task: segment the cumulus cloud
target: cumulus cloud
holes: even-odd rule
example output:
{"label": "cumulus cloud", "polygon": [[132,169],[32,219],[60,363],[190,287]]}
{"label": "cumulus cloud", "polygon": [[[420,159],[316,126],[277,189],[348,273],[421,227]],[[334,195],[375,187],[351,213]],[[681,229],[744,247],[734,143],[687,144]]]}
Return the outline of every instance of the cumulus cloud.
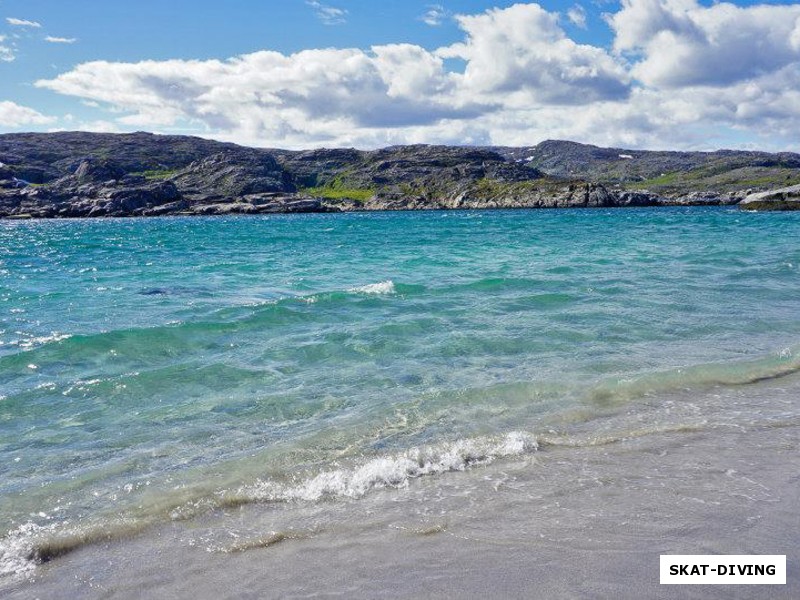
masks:
{"label": "cumulus cloud", "polygon": [[173,60],[130,63],[99,61],[84,63],[52,79],[38,81],[36,85],[119,113],[112,125],[119,128],[192,129],[196,133],[259,146],[307,147],[323,145],[371,147],[397,143],[532,144],[546,138],[565,138],[612,146],[706,148],[726,145],[726,139],[797,139],[800,134],[800,4],[739,7],[722,1],[707,7],[694,0],[624,0],[618,10],[607,18],[615,37],[611,49],[577,43],[566,34],[556,14],[534,3],[454,17],[463,34],[461,42],[432,50],[411,44],[388,44],[365,49],[311,49],[289,55],[265,50],[224,60]]}
{"label": "cumulus cloud", "polygon": [[58,37],[52,36],[46,36],[45,39],[46,42],[60,44],[73,44],[78,40],[75,38]]}
{"label": "cumulus cloud", "polygon": [[441,59],[416,46],[408,45],[375,46],[368,52],[355,49],[307,50],[288,56],[275,52],[257,52],[225,61],[148,61],[137,63],[112,63],[101,61],[85,63],[51,81],[39,81],[37,85],[86,100],[106,103],[129,114],[119,119],[126,125],[155,127],[172,125],[184,118],[213,131],[236,132],[248,139],[283,140],[300,144],[303,139],[327,141],[354,129],[388,128],[431,123],[444,118],[468,118],[480,113],[480,107],[470,100],[464,101],[455,96],[455,79],[444,71]]}
{"label": "cumulus cloud", "polygon": [[615,35],[614,48],[620,52],[631,52],[636,62],[631,74],[646,85],[666,88],[676,88],[694,85],[726,86],[777,71],[800,60],[800,4],[741,7],[724,1],[705,8],[695,0],[623,0],[622,9],[608,18]]}
{"label": "cumulus cloud", "polygon": [[449,15],[449,12],[440,4],[427,5],[427,11],[419,18],[426,24],[433,27],[440,26]]}
{"label": "cumulus cloud", "polygon": [[[403,128],[408,136],[411,129],[458,123],[501,109],[541,102],[562,105],[581,105],[592,101],[624,98],[628,92],[627,73],[605,50],[576,44],[558,26],[558,17],[533,4],[490,11],[481,15],[456,17],[466,36],[464,42],[433,52],[412,44],[377,45],[368,51],[357,49],[307,50],[291,55],[262,51],[223,61],[146,61],[138,63],[113,63],[102,61],[84,63],[54,79],[36,82],[39,86],[89,101],[102,102],[126,113],[118,122],[134,127],[165,127],[187,119],[210,131],[219,131],[244,139],[295,145],[353,139],[354,133],[370,140],[380,130]],[[459,58],[466,62],[465,73],[448,72],[443,65],[446,58]]]}
{"label": "cumulus cloud", "polygon": [[43,26],[38,22],[10,17],[5,19],[9,25],[21,27],[37,28],[41,28]]}
{"label": "cumulus cloud", "polygon": [[567,105],[578,105],[603,100],[624,98],[628,93],[628,76],[621,64],[601,48],[579,44],[568,38],[558,22],[558,15],[546,11],[537,4],[518,4],[505,9],[492,9],[480,15],[460,15],[455,18],[468,37],[464,42],[437,51],[441,57],[464,59],[467,63],[464,78],[466,91],[483,95],[503,95],[506,103],[518,104],[541,103]]}
{"label": "cumulus cloud", "polygon": [[577,4],[567,10],[567,17],[570,22],[574,25],[580,28],[585,29],[587,28],[587,14],[583,6]]}
{"label": "cumulus cloud", "polygon": [[33,109],[19,105],[10,101],[0,101],[0,127],[16,128],[29,125],[44,125],[53,123],[56,119],[44,115]]}
{"label": "cumulus cloud", "polygon": [[346,21],[347,10],[327,5],[317,0],[306,0],[306,4],[313,8],[317,17],[326,25],[336,25],[345,23]]}

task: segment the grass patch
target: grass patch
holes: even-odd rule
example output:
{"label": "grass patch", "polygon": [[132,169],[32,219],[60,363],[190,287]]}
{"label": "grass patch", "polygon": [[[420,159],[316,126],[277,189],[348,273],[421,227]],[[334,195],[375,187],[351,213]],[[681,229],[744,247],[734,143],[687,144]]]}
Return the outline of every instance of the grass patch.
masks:
{"label": "grass patch", "polygon": [[740,180],[736,181],[737,184],[743,187],[763,187],[767,186],[778,187],[786,187],[796,185],[800,182],[800,176],[796,176],[792,178],[780,177],[776,177],[765,177]]}
{"label": "grass patch", "polygon": [[541,179],[509,182],[486,178],[482,178],[474,182],[469,192],[469,196],[473,198],[482,199],[512,198],[526,195],[534,193],[555,191],[571,184],[573,182],[565,181],[553,181],[546,179]]}
{"label": "grass patch", "polygon": [[676,171],[657,177],[635,182],[626,182],[625,187],[629,189],[646,189],[668,191],[690,191],[706,189],[713,189],[721,192],[739,190],[750,188],[769,188],[790,186],[800,182],[800,170],[796,169],[765,167],[741,167],[714,174],[712,169],[706,168],[693,170],[684,172]]}
{"label": "grass patch", "polygon": [[373,197],[376,193],[376,189],[350,188],[339,186],[325,186],[319,187],[305,188],[301,190],[304,193],[316,197],[321,198],[338,200],[347,199],[362,203]]}
{"label": "grass patch", "polygon": [[166,179],[172,176],[178,172],[174,169],[152,169],[133,174],[140,175],[144,176],[147,180],[161,180]]}

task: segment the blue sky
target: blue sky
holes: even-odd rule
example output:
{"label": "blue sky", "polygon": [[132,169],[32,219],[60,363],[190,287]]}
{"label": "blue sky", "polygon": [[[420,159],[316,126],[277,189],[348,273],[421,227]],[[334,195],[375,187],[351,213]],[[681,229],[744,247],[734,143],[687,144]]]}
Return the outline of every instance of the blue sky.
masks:
{"label": "blue sky", "polygon": [[796,2],[717,2],[693,0],[587,0],[523,3],[468,0],[431,2],[355,0],[190,1],[0,0],[0,132],[69,129],[185,133],[263,146],[302,147],[349,145],[365,147],[414,142],[532,144],[547,138],[567,138],[607,145],[709,149],[722,146],[797,149],[800,118],[800,5]]}

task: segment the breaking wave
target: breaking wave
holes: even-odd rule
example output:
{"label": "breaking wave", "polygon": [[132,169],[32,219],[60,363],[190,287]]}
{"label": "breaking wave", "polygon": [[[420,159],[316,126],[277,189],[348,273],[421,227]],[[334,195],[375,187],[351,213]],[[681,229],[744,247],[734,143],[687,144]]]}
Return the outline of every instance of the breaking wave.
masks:
{"label": "breaking wave", "polygon": [[[536,451],[538,444],[534,435],[522,432],[512,432],[498,437],[478,437],[413,449],[393,455],[374,458],[348,468],[328,470],[288,484],[271,481],[260,481],[231,492],[221,492],[216,499],[199,500],[173,510],[167,515],[161,515],[162,520],[192,517],[216,508],[263,502],[311,502],[339,498],[360,498],[372,491],[383,488],[404,488],[415,478],[466,470],[471,467],[489,464],[499,459],[519,456]],[[80,526],[67,521],[42,525],[31,522],[23,524],[0,538],[0,577],[32,575],[37,566],[67,554],[83,546],[133,536],[158,522],[156,514],[146,518],[113,519]],[[284,540],[276,539],[259,540],[256,544],[261,548]],[[232,551],[249,549],[236,547]]]}
{"label": "breaking wave", "polygon": [[396,290],[394,282],[390,280],[387,280],[382,282],[364,285],[359,287],[351,288],[348,292],[355,293],[381,295],[394,294]]}
{"label": "breaking wave", "polygon": [[235,504],[264,501],[317,501],[327,498],[359,498],[376,489],[406,487],[412,479],[456,471],[463,471],[470,467],[490,464],[498,459],[518,456],[538,450],[538,444],[534,435],[522,432],[511,432],[498,438],[486,437],[459,440],[423,448],[415,448],[391,456],[375,458],[356,466],[325,471],[313,477],[289,484],[265,481],[241,488],[235,493],[224,498],[224,504]]}

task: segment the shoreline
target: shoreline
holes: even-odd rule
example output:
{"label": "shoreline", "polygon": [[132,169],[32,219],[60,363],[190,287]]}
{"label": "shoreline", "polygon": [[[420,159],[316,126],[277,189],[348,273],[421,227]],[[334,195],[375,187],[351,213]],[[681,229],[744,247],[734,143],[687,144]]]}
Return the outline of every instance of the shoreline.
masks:
{"label": "shoreline", "polygon": [[535,147],[397,146],[368,151],[323,148],[303,151],[249,148],[188,137],[70,132],[62,133],[0,136],[0,217],[158,216],[189,213],[194,214],[343,212],[366,210],[411,210],[517,208],[549,208],[737,204],[753,193],[793,184],[800,176],[800,157],[747,152],[687,153],[677,164],[672,153],[612,150],[566,142],[543,142]]}
{"label": "shoreline", "polygon": [[135,598],[147,591],[178,598],[288,597],[338,595],[353,597],[530,597],[569,598],[581,593],[603,597],[792,598],[800,585],[799,573],[790,567],[786,586],[659,587],[658,560],[659,554],[786,554],[790,566],[800,557],[795,508],[800,495],[800,422],[796,421],[800,375],[793,373],[777,380],[649,398],[632,422],[627,410],[577,426],[574,439],[600,440],[602,434],[669,415],[681,426],[598,442],[541,446],[537,452],[506,458],[488,465],[416,479],[397,489],[383,488],[357,499],[344,498],[308,503],[260,503],[226,507],[187,521],[174,521],[129,537],[86,545],[37,567],[32,579],[2,586],[7,597],[92,598],[98,597]]}
{"label": "shoreline", "polygon": [[0,595],[15,597],[278,597],[335,594],[348,597],[543,596],[658,594],[650,570],[661,553],[728,553],[799,554],[795,532],[800,452],[800,407],[797,224],[791,217],[743,217],[734,209],[640,211],[492,212],[282,219],[38,224],[2,226],[8,259],[4,278],[11,316],[3,339],[3,419],[8,425],[0,510],[13,532],[0,541],[0,572],[32,574],[29,580],[0,579]]}
{"label": "shoreline", "polygon": [[[740,205],[725,203],[710,203],[700,204],[670,203],[666,204],[619,206],[495,206],[455,207],[439,206],[420,208],[358,208],[343,210],[330,210],[326,209],[298,211],[293,210],[281,211],[265,211],[261,212],[247,211],[238,212],[235,210],[219,212],[182,212],[147,215],[132,214],[126,215],[78,216],[36,216],[28,214],[5,216],[0,216],[0,222],[33,221],[45,221],[118,220],[171,218],[250,217],[297,215],[332,215],[386,213],[413,213],[507,211],[543,211],[548,212],[557,211],[586,210],[591,211],[610,210],[687,209],[705,209],[712,208],[738,210]],[[744,212],[763,212],[755,210],[743,211]]]}

